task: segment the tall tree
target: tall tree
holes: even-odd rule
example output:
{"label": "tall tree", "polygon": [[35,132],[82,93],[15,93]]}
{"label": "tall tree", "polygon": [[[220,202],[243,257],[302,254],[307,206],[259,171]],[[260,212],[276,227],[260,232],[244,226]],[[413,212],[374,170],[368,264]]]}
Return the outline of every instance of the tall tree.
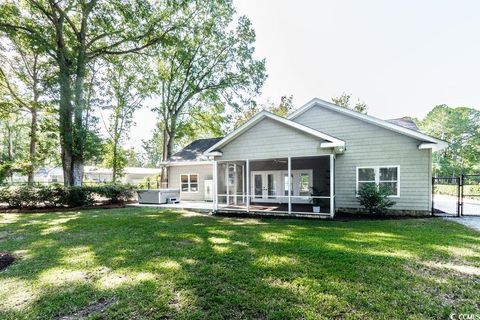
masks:
{"label": "tall tree", "polygon": [[164,140],[162,135],[163,131],[163,126],[161,122],[157,122],[152,134],[151,138],[149,139],[142,140],[142,166],[149,167],[160,167],[162,161],[163,151],[163,146]]}
{"label": "tall tree", "polygon": [[48,64],[48,60],[33,48],[26,45],[21,37],[16,37],[9,41],[4,38],[4,49],[0,54],[0,85],[6,93],[3,97],[3,101],[10,101],[19,111],[28,113],[30,118],[29,131],[29,143],[28,160],[23,167],[23,172],[27,174],[29,184],[33,183],[35,170],[41,162],[48,154],[38,154],[38,145],[40,120],[41,112],[47,110],[47,102],[42,98],[46,90],[46,81],[50,69]]}
{"label": "tall tree", "polygon": [[357,98],[357,102],[353,105],[350,104],[352,96],[351,94],[343,92],[339,97],[333,97],[332,100],[333,103],[339,106],[347,108],[357,112],[364,113],[366,114],[368,110],[366,103]]}
{"label": "tall tree", "polygon": [[28,122],[23,113],[18,109],[14,109],[0,119],[0,182],[9,176],[11,178],[14,172],[21,171],[17,164],[28,161],[28,155],[25,151],[28,147],[28,133],[27,135]]}
{"label": "tall tree", "polygon": [[280,116],[285,117],[294,110],[293,99],[293,95],[287,96],[286,95],[281,97],[279,103],[275,103],[270,101],[265,105],[258,105],[254,103],[245,110],[239,113],[234,117],[233,122],[233,126],[232,130],[238,127],[246,122],[263,109]]}
{"label": "tall tree", "polygon": [[238,102],[244,103],[250,100],[260,89],[265,79],[265,69],[263,60],[257,60],[253,58],[255,34],[250,22],[246,17],[241,17],[234,22],[235,11],[231,1],[208,1],[200,8],[195,18],[190,20],[186,32],[182,30],[175,32],[176,41],[159,52],[158,63],[158,92],[160,99],[160,105],[154,109],[158,112],[163,131],[162,136],[164,140],[162,160],[167,160],[173,153],[176,137],[180,123],[185,123],[185,118],[194,119],[188,115],[202,113],[213,105],[217,106],[221,103],[229,105],[234,108],[238,108]]}
{"label": "tall tree", "polygon": [[55,62],[58,72],[59,100],[59,114],[61,153],[65,185],[81,185],[83,176],[84,144],[87,134],[84,123],[84,115],[86,104],[86,81],[89,64],[99,57],[137,52],[165,41],[169,33],[185,22],[185,4],[176,1],[154,2],[139,0],[21,0],[11,0],[0,3],[0,30],[12,37],[18,33],[24,34],[30,45],[35,46],[50,56]]}
{"label": "tall tree", "polygon": [[121,60],[116,58],[110,59],[109,64],[106,70],[106,77],[109,89],[108,92],[111,99],[108,107],[104,108],[111,112],[107,130],[109,137],[107,142],[105,164],[112,168],[113,182],[116,182],[117,178],[122,175],[123,169],[128,161],[125,153],[120,144],[128,137],[128,133],[133,123],[134,112],[142,106],[143,99],[147,96],[148,90],[146,78],[146,72],[141,72],[144,68],[140,63],[136,63],[137,59],[132,59],[132,57],[123,57]]}
{"label": "tall tree", "polygon": [[449,142],[449,146],[444,150],[434,153],[433,158],[434,173],[438,176],[457,176],[463,173],[473,173],[480,169],[480,111],[471,108],[463,107],[452,108],[445,105],[439,105],[432,109],[423,120],[416,122],[421,131]]}

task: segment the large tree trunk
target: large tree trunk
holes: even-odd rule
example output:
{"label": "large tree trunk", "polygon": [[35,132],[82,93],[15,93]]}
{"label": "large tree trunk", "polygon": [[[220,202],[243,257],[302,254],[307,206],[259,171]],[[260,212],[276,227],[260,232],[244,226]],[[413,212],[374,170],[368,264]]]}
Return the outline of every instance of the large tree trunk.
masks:
{"label": "large tree trunk", "polygon": [[[171,155],[168,151],[169,138],[169,134],[164,124],[164,126],[162,136],[163,141],[162,152],[162,162],[166,162],[170,157]],[[161,188],[168,188],[168,170],[166,166],[162,164],[161,169],[161,174],[160,178]]]}
{"label": "large tree trunk", "polygon": [[[64,35],[63,24],[64,20],[63,16],[55,14],[51,15],[55,30],[56,52],[59,71],[60,100],[59,103],[59,129],[64,185],[67,186],[72,186],[74,181],[73,176],[73,148],[74,140],[73,127],[72,123],[73,119],[72,90],[72,85],[70,76],[71,72],[70,67],[72,62],[67,58],[68,53],[64,39]],[[52,11],[56,12],[55,6],[51,2]]]}
{"label": "large tree trunk", "polygon": [[84,145],[86,138],[86,130],[83,121],[84,111],[86,106],[85,95],[85,82],[87,62],[86,45],[86,35],[88,30],[87,18],[94,2],[93,0],[90,4],[83,8],[83,12],[81,27],[78,36],[79,45],[76,66],[75,91],[74,127],[74,134],[73,173],[73,184],[76,186],[81,186],[83,179]]}
{"label": "large tree trunk", "polygon": [[30,108],[31,118],[30,132],[30,136],[29,157],[30,165],[28,173],[28,185],[32,185],[34,182],[34,174],[36,167],[36,155],[37,135],[37,131],[38,123],[37,125],[38,108],[39,93],[38,86],[38,55],[34,55],[34,59],[32,79],[33,100],[33,104]]}
{"label": "large tree trunk", "polygon": [[35,161],[36,155],[37,132],[37,110],[35,107],[31,109],[31,115],[30,136],[29,157],[30,165],[28,173],[28,184],[31,185],[34,183],[34,175],[35,167],[36,159]]}
{"label": "large tree trunk", "polygon": [[64,68],[60,68],[60,94],[59,113],[60,135],[61,155],[64,180],[64,186],[72,186],[74,182],[73,175],[73,128],[72,124],[73,116],[72,96],[70,84],[70,78],[67,70],[61,70]]}

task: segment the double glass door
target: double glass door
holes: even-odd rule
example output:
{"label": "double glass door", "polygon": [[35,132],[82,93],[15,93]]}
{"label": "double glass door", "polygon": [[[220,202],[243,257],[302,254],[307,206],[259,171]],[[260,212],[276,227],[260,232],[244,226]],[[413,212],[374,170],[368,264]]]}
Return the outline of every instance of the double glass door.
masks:
{"label": "double glass door", "polygon": [[253,172],[252,174],[253,188],[252,193],[254,201],[259,202],[275,202],[277,194],[277,190],[278,178],[276,172]]}

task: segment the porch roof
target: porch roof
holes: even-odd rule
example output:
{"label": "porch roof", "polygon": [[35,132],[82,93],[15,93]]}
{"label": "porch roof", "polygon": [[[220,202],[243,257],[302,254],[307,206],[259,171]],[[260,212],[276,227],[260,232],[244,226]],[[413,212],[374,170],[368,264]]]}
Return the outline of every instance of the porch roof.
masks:
{"label": "porch roof", "polygon": [[345,141],[311,128],[285,118],[276,115],[270,112],[263,110],[256,115],[244,124],[229,134],[205,151],[204,155],[211,156],[216,156],[220,155],[219,149],[226,145],[233,140],[247,131],[261,121],[267,118],[315,137],[323,141],[320,145],[321,148],[338,148],[342,153],[345,148]]}

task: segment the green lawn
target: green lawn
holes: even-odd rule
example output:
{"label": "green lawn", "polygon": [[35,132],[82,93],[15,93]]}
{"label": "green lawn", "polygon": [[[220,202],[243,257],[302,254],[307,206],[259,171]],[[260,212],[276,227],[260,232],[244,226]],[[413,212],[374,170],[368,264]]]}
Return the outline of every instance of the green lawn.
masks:
{"label": "green lawn", "polygon": [[437,219],[422,219],[379,221],[353,221],[349,222],[275,219],[250,219],[211,217],[185,212],[130,208],[125,209],[43,214],[0,214],[0,251],[15,252],[21,259],[0,274],[0,319],[58,318],[71,315],[95,318],[154,319],[165,318],[196,319],[243,319],[330,318],[353,319],[380,318],[446,318],[451,313],[480,313],[480,234],[455,223]]}

